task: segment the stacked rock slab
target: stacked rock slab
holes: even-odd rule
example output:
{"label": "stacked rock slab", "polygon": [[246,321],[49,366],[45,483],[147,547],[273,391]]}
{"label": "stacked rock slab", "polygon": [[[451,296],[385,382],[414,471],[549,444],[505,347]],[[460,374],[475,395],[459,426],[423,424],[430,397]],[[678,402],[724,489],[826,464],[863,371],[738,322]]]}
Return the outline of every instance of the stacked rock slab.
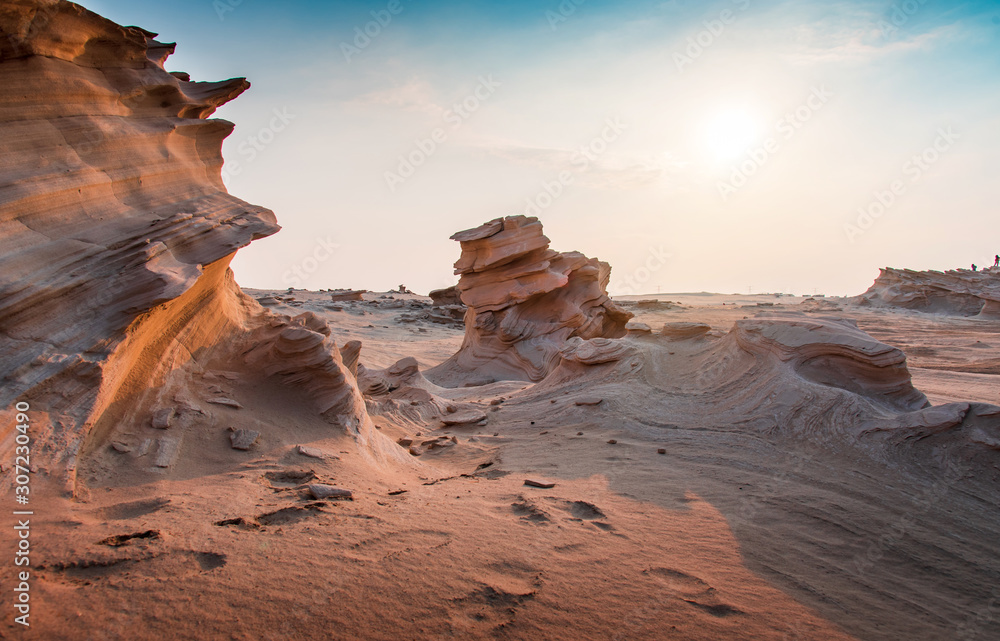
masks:
{"label": "stacked rock slab", "polygon": [[1000,318],[1000,268],[990,268],[979,271],[963,270],[952,270],[945,272],[886,268],[881,270],[873,285],[863,294],[854,300],[859,303],[880,306],[885,305],[910,309],[925,312],[989,318]]}
{"label": "stacked rock slab", "polygon": [[459,353],[427,373],[430,379],[442,385],[486,383],[498,380],[541,380],[559,363],[561,350],[568,339],[617,338],[626,335],[625,326],[631,315],[612,302],[606,293],[611,269],[608,264],[576,252],[553,251],[537,217],[513,216],[491,221],[477,228],[457,233],[451,237],[461,243],[462,252],[454,271],[461,277],[457,286],[462,301],[468,308],[465,317],[465,337]]}

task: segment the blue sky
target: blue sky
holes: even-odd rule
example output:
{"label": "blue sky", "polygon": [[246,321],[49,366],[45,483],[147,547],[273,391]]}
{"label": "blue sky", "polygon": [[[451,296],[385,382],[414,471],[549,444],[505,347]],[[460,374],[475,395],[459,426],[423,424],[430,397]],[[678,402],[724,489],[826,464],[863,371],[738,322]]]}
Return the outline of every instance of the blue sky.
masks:
{"label": "blue sky", "polygon": [[612,293],[781,291],[856,294],[867,288],[881,265],[937,270],[986,263],[1000,248],[996,169],[1000,161],[1000,2],[766,2],[751,0],[708,2],[431,2],[427,0],[267,3],[258,0],[155,3],[107,0],[84,5],[122,24],[140,25],[179,45],[167,69],[189,71],[197,81],[247,76],[254,87],[216,115],[238,123],[224,148],[230,192],[274,210],[285,230],[240,252],[233,266],[243,286],[388,289],[402,283],[421,292],[454,283],[451,267],[460,250],[447,236],[499,216],[525,212],[540,216],[556,250],[578,250],[612,263]]}

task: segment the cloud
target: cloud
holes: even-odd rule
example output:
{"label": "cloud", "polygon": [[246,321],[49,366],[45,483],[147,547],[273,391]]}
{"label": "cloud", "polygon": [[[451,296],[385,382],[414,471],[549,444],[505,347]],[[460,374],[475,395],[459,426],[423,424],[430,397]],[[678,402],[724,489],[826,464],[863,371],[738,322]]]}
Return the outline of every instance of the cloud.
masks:
{"label": "cloud", "polygon": [[830,63],[863,63],[882,57],[905,52],[931,49],[939,43],[955,36],[958,30],[955,25],[942,25],[930,31],[906,37],[897,37],[899,33],[886,28],[892,25],[869,15],[865,20],[851,24],[836,24],[827,20],[801,25],[795,28],[791,46],[783,55],[790,62],[804,65]]}
{"label": "cloud", "polygon": [[533,166],[554,174],[567,170],[573,173],[582,184],[593,188],[606,189],[630,189],[660,182],[683,170],[688,164],[669,152],[660,154],[615,152],[610,149],[601,154],[585,153],[580,149],[507,144],[483,147],[488,154],[514,163]]}
{"label": "cloud", "polygon": [[364,109],[375,107],[382,107],[420,113],[439,118],[444,114],[447,108],[436,102],[436,92],[433,86],[427,81],[418,77],[413,77],[402,84],[386,88],[377,89],[354,97],[346,102],[346,106]]}

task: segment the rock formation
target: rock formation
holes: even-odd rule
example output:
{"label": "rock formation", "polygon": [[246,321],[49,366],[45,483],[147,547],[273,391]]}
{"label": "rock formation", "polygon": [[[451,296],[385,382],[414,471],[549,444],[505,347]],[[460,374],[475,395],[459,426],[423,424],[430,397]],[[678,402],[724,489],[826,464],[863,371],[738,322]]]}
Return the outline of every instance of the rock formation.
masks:
{"label": "rock formation", "polygon": [[456,285],[447,288],[434,290],[429,292],[429,296],[432,300],[433,305],[436,306],[462,305],[461,294]]}
{"label": "rock formation", "polygon": [[477,228],[457,233],[451,237],[461,243],[462,253],[455,265],[455,273],[460,275],[458,287],[462,301],[468,308],[465,317],[466,334],[462,347],[450,360],[427,372],[428,378],[442,385],[486,383],[496,380],[540,380],[559,363],[560,352],[569,338],[614,338],[626,335],[625,325],[631,316],[610,300],[606,291],[611,269],[608,264],[575,252],[557,252],[549,248],[549,239],[543,235],[541,223],[534,217],[513,216],[491,221]]}
{"label": "rock formation", "polygon": [[963,269],[944,272],[886,268],[881,270],[873,285],[863,294],[853,300],[864,305],[885,305],[910,309],[925,312],[988,318],[1000,318],[1000,268],[990,268],[975,272]]}
{"label": "rock formation", "polygon": [[[354,389],[334,389],[348,384],[336,348],[316,328],[316,319],[281,320],[266,313],[237,287],[228,266],[236,250],[279,229],[272,212],[229,195],[221,179],[223,139],[233,131],[233,123],[209,118],[216,109],[250,87],[243,77],[219,82],[192,82],[186,73],[165,71],[164,63],[175,47],[155,40],[155,34],[133,27],[122,27],[72,3],[59,0],[13,0],[0,7],[0,236],[3,248],[0,254],[0,411],[7,412],[15,400],[29,402],[36,421],[33,438],[68,475],[63,478],[72,489],[79,456],[93,450],[132,420],[163,393],[152,394],[177,371],[197,372],[217,345],[228,351],[245,340],[273,340],[271,373],[308,384],[324,411],[337,407],[360,420],[365,407]],[[0,427],[4,456],[13,445],[14,421],[4,414]],[[180,418],[200,412],[192,406]]]}

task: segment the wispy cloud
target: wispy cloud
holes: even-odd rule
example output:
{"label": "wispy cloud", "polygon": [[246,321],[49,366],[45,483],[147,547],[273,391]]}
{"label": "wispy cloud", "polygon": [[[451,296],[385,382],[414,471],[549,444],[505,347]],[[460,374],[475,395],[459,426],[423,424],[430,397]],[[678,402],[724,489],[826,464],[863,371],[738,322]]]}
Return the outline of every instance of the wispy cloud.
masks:
{"label": "wispy cloud", "polygon": [[431,83],[419,77],[413,77],[401,84],[372,91],[358,95],[346,101],[346,106],[360,108],[381,107],[425,114],[435,117],[441,117],[448,109],[437,102],[437,93]]}
{"label": "wispy cloud", "polygon": [[791,46],[783,56],[791,62],[804,65],[841,62],[860,63],[871,61],[877,58],[911,51],[928,50],[940,43],[956,36],[959,30],[956,25],[942,25],[930,31],[905,37],[890,36],[872,15],[864,24],[833,24],[828,20],[802,25],[795,28]]}
{"label": "wispy cloud", "polygon": [[671,153],[653,154],[627,153],[608,151],[598,156],[588,156],[578,149],[505,144],[483,147],[488,154],[514,163],[532,166],[554,173],[569,170],[578,176],[581,184],[598,189],[628,189],[657,183],[683,170],[689,164]]}

